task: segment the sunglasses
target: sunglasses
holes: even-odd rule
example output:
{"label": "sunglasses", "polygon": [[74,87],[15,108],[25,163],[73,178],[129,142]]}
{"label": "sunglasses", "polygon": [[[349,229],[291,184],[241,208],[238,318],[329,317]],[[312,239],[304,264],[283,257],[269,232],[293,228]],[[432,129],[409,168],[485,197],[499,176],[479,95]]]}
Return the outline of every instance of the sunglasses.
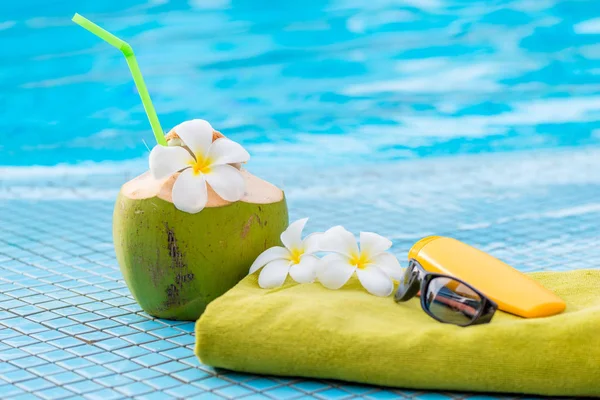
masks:
{"label": "sunglasses", "polygon": [[461,280],[450,276],[428,272],[416,260],[411,259],[397,290],[395,297],[395,302],[405,302],[419,294],[422,309],[430,316],[440,322],[454,324],[460,326],[467,326],[486,323],[490,322],[497,308],[497,304],[475,288]]}

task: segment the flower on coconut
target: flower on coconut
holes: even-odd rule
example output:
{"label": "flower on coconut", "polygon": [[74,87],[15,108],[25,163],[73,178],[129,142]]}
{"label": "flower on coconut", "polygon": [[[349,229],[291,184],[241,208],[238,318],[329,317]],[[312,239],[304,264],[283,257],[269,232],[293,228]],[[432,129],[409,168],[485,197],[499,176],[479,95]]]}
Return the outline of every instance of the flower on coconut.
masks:
{"label": "flower on coconut", "polygon": [[238,201],[245,193],[245,181],[239,170],[230,164],[241,163],[248,161],[250,157],[247,151],[239,144],[224,137],[218,138],[213,143],[213,128],[207,121],[200,119],[195,119],[178,124],[173,130],[184,146],[155,146],[150,153],[149,164],[152,175],[157,179],[163,179],[180,172],[173,186],[172,193],[173,203],[177,209],[190,213],[198,213],[205,207],[208,199],[207,183],[223,199],[230,202]]}
{"label": "flower on coconut", "polygon": [[296,221],[289,225],[287,229],[281,234],[281,241],[285,247],[277,246],[268,249],[259,255],[250,268],[249,275],[262,268],[258,281],[260,287],[265,288],[273,288],[281,286],[285,281],[288,275],[295,281],[299,283],[309,283],[315,280],[316,274],[320,259],[314,255],[319,249],[319,238],[323,233],[312,233],[302,240],[302,232],[308,219],[307,217]]}
{"label": "flower on coconut", "polygon": [[320,250],[333,253],[322,258],[322,264],[318,271],[318,280],[326,287],[330,289],[338,289],[348,282],[352,275],[356,274],[362,286],[370,293],[377,296],[388,296],[392,293],[394,285],[393,279],[400,281],[403,271],[396,257],[386,251],[392,246],[392,242],[388,239],[377,234],[369,232],[360,232],[360,249],[354,235],[341,226],[336,226],[325,232],[320,238]]}

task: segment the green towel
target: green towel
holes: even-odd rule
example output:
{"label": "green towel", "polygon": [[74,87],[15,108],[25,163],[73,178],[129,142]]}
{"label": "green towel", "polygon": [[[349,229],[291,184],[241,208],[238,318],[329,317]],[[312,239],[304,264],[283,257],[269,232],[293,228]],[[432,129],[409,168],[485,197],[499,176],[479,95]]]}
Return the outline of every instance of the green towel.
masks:
{"label": "green towel", "polygon": [[247,277],[231,290],[210,304],[196,325],[196,353],[204,364],[250,373],[337,379],[346,381],[413,389],[524,393],[544,395],[585,396],[600,396],[600,271],[580,270],[571,272],[536,273],[531,276],[567,301],[567,310],[560,315],[537,319],[523,319],[498,311],[490,324],[463,328],[437,322],[423,312],[417,298],[403,304],[396,304],[392,297],[380,298],[367,294],[357,281],[352,281],[339,291],[328,290],[317,283],[301,285],[288,281],[282,288],[267,290],[258,287],[256,274]]}

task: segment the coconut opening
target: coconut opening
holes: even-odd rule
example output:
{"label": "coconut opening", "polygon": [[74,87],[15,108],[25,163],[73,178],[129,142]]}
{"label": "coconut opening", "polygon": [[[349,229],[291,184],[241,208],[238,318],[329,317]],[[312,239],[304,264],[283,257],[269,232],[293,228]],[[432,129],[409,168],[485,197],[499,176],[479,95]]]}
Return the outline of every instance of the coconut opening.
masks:
{"label": "coconut opening", "polygon": [[[160,180],[155,179],[149,171],[122,185],[121,193],[131,199],[145,199],[153,197],[157,197],[161,199],[172,203],[172,189],[175,181],[179,174],[177,173],[168,178]],[[246,187],[246,191],[240,201],[257,204],[266,204],[278,202],[283,199],[283,192],[275,186],[251,174],[247,171],[241,168],[241,164],[230,164],[239,169],[245,181]],[[206,207],[220,207],[231,203],[218,196],[207,182],[208,196]],[[181,146],[186,148],[175,131],[171,130],[165,137],[169,146]],[[217,131],[213,131],[212,141],[225,137],[223,134]]]}
{"label": "coconut opening", "polygon": [[[121,191],[123,195],[131,199],[145,199],[153,197],[157,197],[161,199],[172,203],[172,189],[178,173],[166,179],[158,180],[148,171],[123,185]],[[239,201],[256,204],[268,204],[278,202],[283,199],[283,191],[270,183],[263,180],[242,169],[241,173],[244,178],[246,186],[246,192]],[[206,207],[222,207],[231,203],[224,200],[214,192],[214,190],[207,184],[208,192],[208,199]]]}

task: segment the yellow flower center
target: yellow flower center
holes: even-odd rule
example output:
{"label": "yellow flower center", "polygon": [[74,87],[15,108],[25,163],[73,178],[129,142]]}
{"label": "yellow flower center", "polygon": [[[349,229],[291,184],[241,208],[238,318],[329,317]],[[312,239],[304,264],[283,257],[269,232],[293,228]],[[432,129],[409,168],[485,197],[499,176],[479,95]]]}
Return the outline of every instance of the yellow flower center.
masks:
{"label": "yellow flower center", "polygon": [[366,254],[360,253],[356,254],[355,252],[350,259],[350,264],[358,268],[359,269],[365,269],[370,262],[370,261]]}
{"label": "yellow flower center", "polygon": [[290,260],[295,264],[299,264],[301,259],[301,257],[304,253],[304,250],[298,249],[295,249],[291,250]]}
{"label": "yellow flower center", "polygon": [[204,158],[203,156],[196,155],[196,160],[194,161],[190,161],[189,164],[192,168],[194,175],[196,175],[201,174],[199,173],[205,174],[209,173],[211,170],[211,166],[212,162],[213,161],[208,158]]}

